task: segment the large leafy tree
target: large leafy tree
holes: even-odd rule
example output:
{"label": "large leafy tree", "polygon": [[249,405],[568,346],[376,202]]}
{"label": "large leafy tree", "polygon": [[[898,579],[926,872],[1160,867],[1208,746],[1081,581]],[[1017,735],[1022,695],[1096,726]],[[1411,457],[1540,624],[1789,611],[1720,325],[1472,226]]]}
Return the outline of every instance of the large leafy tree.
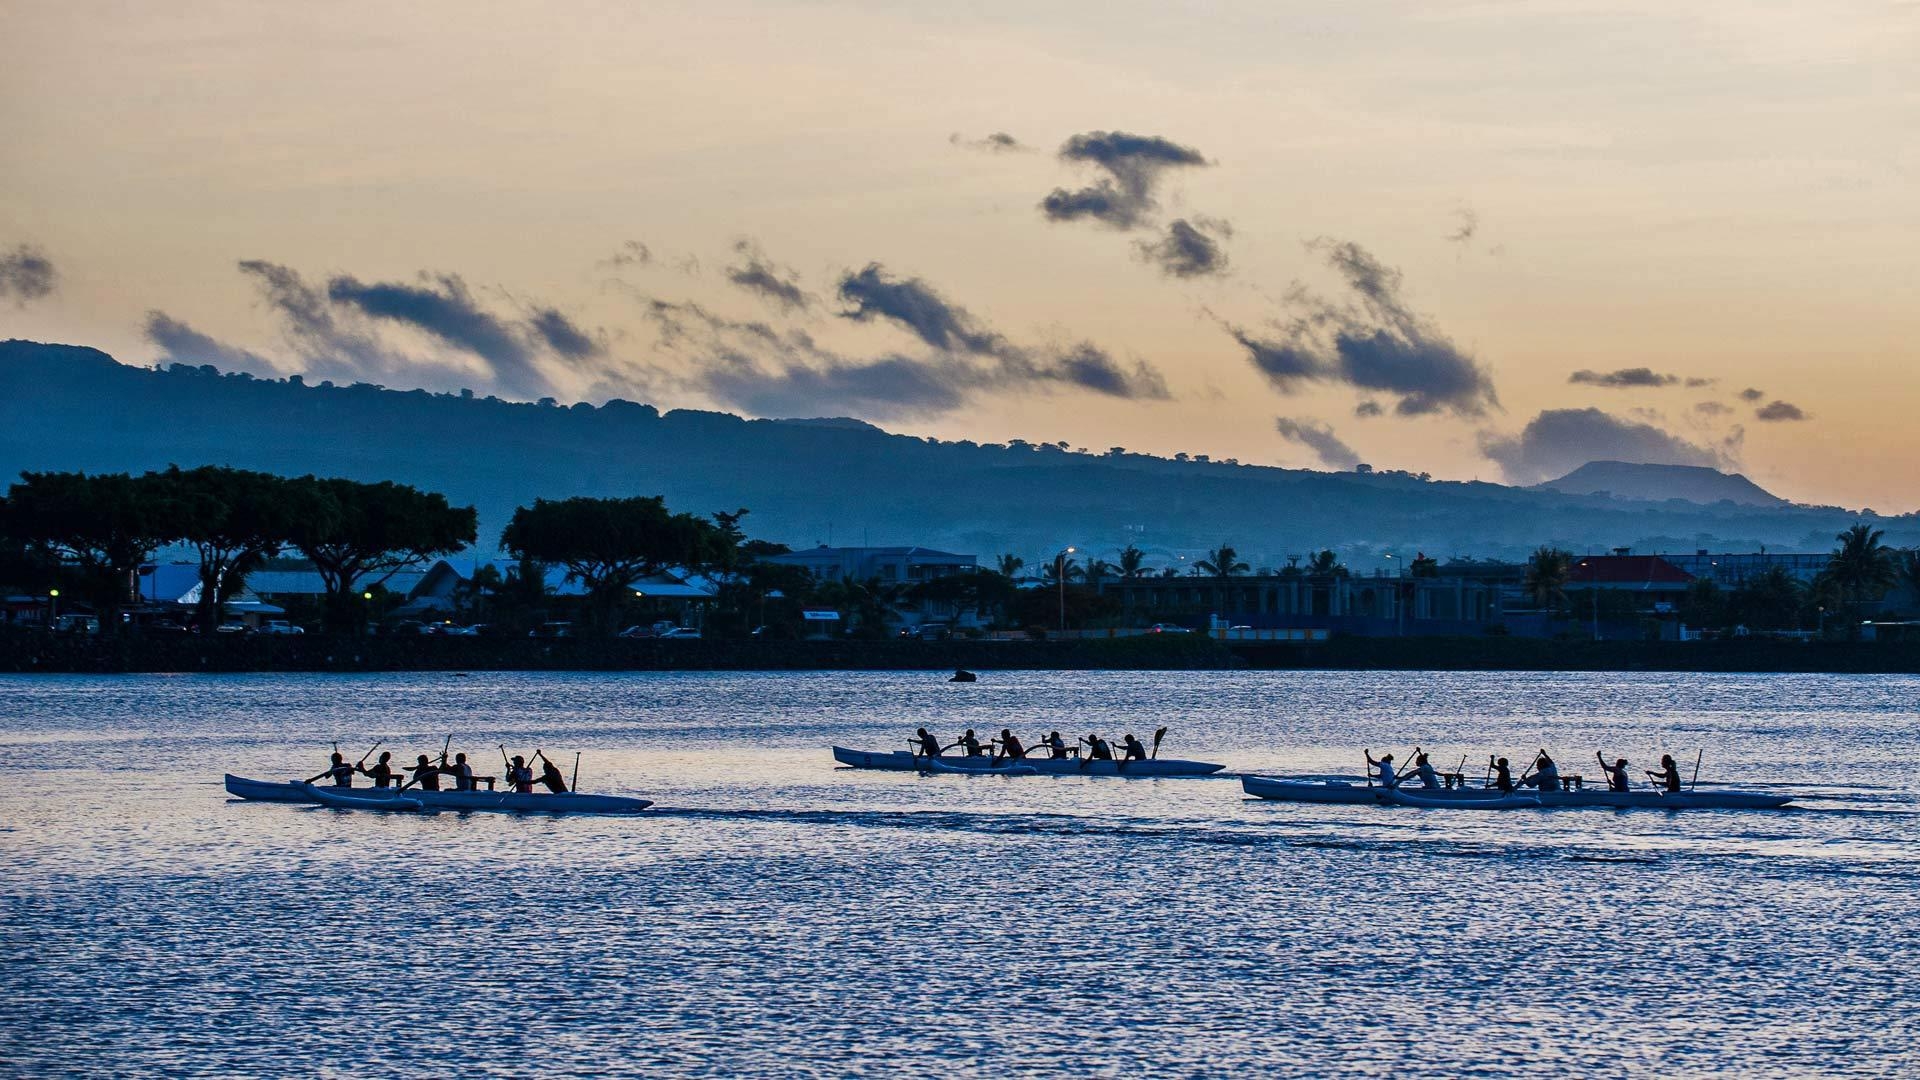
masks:
{"label": "large leafy tree", "polygon": [[1882,531],[1860,522],[1835,536],[1840,545],[1831,553],[1828,564],[1822,574],[1845,602],[1867,602],[1880,600],[1897,582],[1899,574],[1895,552],[1881,544]]}
{"label": "large leafy tree", "polygon": [[1203,574],[1223,579],[1245,573],[1250,569],[1249,564],[1239,559],[1236,549],[1224,543],[1207,553],[1207,557],[1195,564],[1198,571]]}
{"label": "large leafy tree", "polygon": [[266,560],[278,554],[292,532],[297,513],[327,511],[296,501],[286,480],[271,474],[214,466],[183,470],[174,465],[158,477],[183,509],[184,540],[194,546],[199,557],[201,592],[196,616],[203,627],[217,626],[224,617],[224,605],[244,588],[246,578]]}
{"label": "large leafy tree", "polygon": [[324,584],[327,623],[334,628],[356,628],[360,624],[358,596],[363,589],[383,582],[393,574],[465,548],[476,540],[477,516],[473,507],[451,507],[444,496],[391,482],[365,483],[344,479],[307,477],[287,482],[286,490],[293,507],[287,539],[316,566]]}
{"label": "large leafy tree", "polygon": [[139,569],[160,546],[180,538],[187,529],[182,505],[164,480],[156,474],[135,477],[125,474],[27,473],[11,489],[7,501],[8,531],[22,541],[39,545],[72,569],[83,596],[94,608],[106,633],[118,633],[122,613],[134,594],[133,584]]}
{"label": "large leafy tree", "polygon": [[1755,630],[1780,630],[1793,629],[1799,627],[1804,591],[1799,581],[1782,566],[1774,565],[1749,578],[1733,591],[1728,599],[1729,617],[1735,623]]}
{"label": "large leafy tree", "polygon": [[727,543],[722,529],[708,520],[690,514],[669,512],[661,496],[620,498],[575,497],[559,500],[538,499],[531,507],[518,507],[502,535],[502,546],[515,557],[566,566],[569,578],[584,586],[596,624],[605,632],[612,632],[613,613],[637,580],[673,567],[692,568],[712,565],[719,549]]}

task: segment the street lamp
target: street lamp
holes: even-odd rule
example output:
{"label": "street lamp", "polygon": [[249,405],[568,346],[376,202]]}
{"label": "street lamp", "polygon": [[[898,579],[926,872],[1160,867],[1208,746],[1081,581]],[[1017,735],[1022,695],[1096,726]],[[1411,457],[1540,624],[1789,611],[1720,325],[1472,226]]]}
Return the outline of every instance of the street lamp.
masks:
{"label": "street lamp", "polygon": [[48,629],[52,628],[57,620],[57,608],[60,591],[56,588],[48,589],[49,604]]}
{"label": "street lamp", "polygon": [[1066,556],[1075,552],[1075,547],[1069,546],[1059,552],[1056,556],[1056,576],[1059,600],[1060,631],[1064,634],[1066,627],[1066,619],[1064,599],[1065,569]]}

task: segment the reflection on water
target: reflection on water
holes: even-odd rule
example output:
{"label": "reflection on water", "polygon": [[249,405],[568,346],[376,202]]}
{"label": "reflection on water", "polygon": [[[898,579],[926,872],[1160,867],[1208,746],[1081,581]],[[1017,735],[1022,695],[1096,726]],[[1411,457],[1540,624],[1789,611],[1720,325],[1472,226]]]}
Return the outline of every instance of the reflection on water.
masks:
{"label": "reflection on water", "polygon": [[[1920,680],[1851,677],[1376,673],[990,673],[971,686],[927,674],[491,674],[363,676],[0,678],[0,752],[13,767],[0,794],[0,1074],[389,1073],[801,1074],[1298,1073],[1417,1071],[1436,1073],[1896,1074],[1914,1071],[1911,942],[1920,925],[1910,703]],[[1447,812],[1249,802],[1234,779],[920,776],[835,769],[828,744],[892,749],[920,724],[950,736],[961,729],[1172,732],[1163,752],[1260,772],[1358,772],[1360,750],[1425,748],[1477,775],[1490,750],[1520,759],[1541,745],[1589,777],[1595,749],[1645,764],[1706,749],[1705,780],[1802,786],[1806,809],[1781,813]],[[438,751],[448,733],[483,766],[508,753],[582,754],[583,788],[655,798],[661,808],[636,818],[384,815],[226,801],[222,771],[276,780],[318,772],[336,739],[351,758],[379,739],[400,758]]]}

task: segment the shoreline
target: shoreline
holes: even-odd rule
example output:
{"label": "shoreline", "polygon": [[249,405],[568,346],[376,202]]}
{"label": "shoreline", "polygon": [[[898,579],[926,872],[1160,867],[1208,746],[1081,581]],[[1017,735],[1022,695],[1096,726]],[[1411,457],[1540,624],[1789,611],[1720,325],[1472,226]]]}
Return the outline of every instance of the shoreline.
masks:
{"label": "shoreline", "polygon": [[86,674],[222,672],[508,671],[1091,670],[1417,670],[1920,674],[1920,642],[1789,642],[1762,640],[1696,642],[1580,641],[1489,637],[1427,638],[1337,638],[1317,643],[1222,642],[1201,635],[1065,641],[781,641],[344,637],[150,637],[114,639],[0,634],[0,673]]}

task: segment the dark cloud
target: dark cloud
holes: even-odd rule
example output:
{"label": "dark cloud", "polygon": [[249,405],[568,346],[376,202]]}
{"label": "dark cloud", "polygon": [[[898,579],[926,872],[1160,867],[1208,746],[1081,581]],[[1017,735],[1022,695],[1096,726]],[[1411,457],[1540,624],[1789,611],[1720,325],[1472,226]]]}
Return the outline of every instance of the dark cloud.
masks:
{"label": "dark cloud", "polygon": [[253,279],[263,299],[280,319],[286,339],[309,373],[320,377],[376,381],[410,371],[422,365],[408,357],[384,347],[370,326],[350,312],[337,314],[323,292],[307,283],[298,272],[287,266],[262,260],[244,260],[238,264],[239,271]]}
{"label": "dark cloud", "polygon": [[20,305],[49,296],[57,289],[59,278],[58,271],[48,256],[38,247],[22,243],[10,251],[0,253],[0,298],[12,298]]}
{"label": "dark cloud", "polygon": [[1568,379],[1569,383],[1608,388],[1660,388],[1678,384],[1682,381],[1679,376],[1656,372],[1647,367],[1617,369],[1609,372],[1598,372],[1584,369],[1573,372]]}
{"label": "dark cloud", "polygon": [[529,329],[555,354],[572,361],[586,360],[601,353],[600,345],[562,312],[554,308],[549,307],[535,310],[528,322]]}
{"label": "dark cloud", "polygon": [[782,310],[790,312],[807,308],[813,299],[801,288],[793,271],[774,265],[751,241],[739,241],[734,250],[744,258],[744,264],[727,268],[727,277],[732,284],[774,304]]}
{"label": "dark cloud", "polygon": [[1005,339],[985,328],[964,308],[950,303],[919,278],[893,278],[879,263],[870,263],[860,271],[843,274],[838,286],[838,297],[850,307],[838,314],[859,323],[883,318],[907,329],[929,345],[940,350],[1000,356],[1014,351]]}
{"label": "dark cloud", "polygon": [[1277,337],[1261,337],[1224,321],[1223,325],[1248,352],[1249,360],[1283,393],[1292,393],[1304,382],[1332,382],[1396,396],[1395,413],[1408,417],[1445,411],[1461,417],[1479,417],[1499,404],[1490,374],[1401,298],[1401,272],[1383,264],[1359,245],[1321,240],[1311,245],[1343,279],[1356,300],[1339,305],[1297,287],[1288,297],[1297,312],[1287,323],[1276,325]]}
{"label": "dark cloud", "polygon": [[548,378],[538,370],[533,349],[512,327],[478,305],[464,283],[457,275],[423,276],[423,284],[365,283],[344,274],[329,280],[326,295],[333,303],[352,307],[368,316],[410,326],[487,361],[495,382],[507,393],[530,398],[547,394],[551,388]]}
{"label": "dark cloud", "polygon": [[1476,235],[1479,223],[1478,213],[1472,207],[1462,206],[1453,211],[1459,223],[1456,229],[1444,238],[1449,242],[1460,244],[1469,243]]}
{"label": "dark cloud", "polygon": [[264,375],[277,374],[273,365],[266,359],[253,352],[223,343],[158,310],[150,310],[147,315],[144,328],[145,337],[163,351],[158,359],[163,363],[178,363],[194,365],[210,364],[226,371],[244,371]]}
{"label": "dark cloud", "polygon": [[653,254],[649,246],[643,242],[635,240],[628,240],[622,245],[621,249],[608,259],[602,260],[599,265],[616,268],[626,266],[641,266],[650,265],[653,261]]}
{"label": "dark cloud", "polygon": [[1337,437],[1329,425],[1317,420],[1280,417],[1276,421],[1276,429],[1283,438],[1301,444],[1314,452],[1322,464],[1337,470],[1349,470],[1360,464],[1361,458],[1353,449]]}
{"label": "dark cloud", "polygon": [[1481,452],[1498,464],[1510,483],[1529,484],[1561,476],[1589,462],[1607,460],[1637,463],[1722,467],[1729,464],[1729,450],[1699,445],[1652,425],[1617,417],[1594,408],[1549,410],[1541,412],[1516,435],[1480,434]]}
{"label": "dark cloud", "polygon": [[719,357],[700,374],[701,388],[723,402],[759,416],[782,417],[848,413],[883,419],[902,416],[935,415],[953,411],[963,404],[971,387],[938,364],[924,360],[895,356],[860,362],[814,366],[797,363],[763,365],[737,353]]}
{"label": "dark cloud", "polygon": [[1062,146],[1058,154],[1062,160],[1093,165],[1108,174],[1090,186],[1075,190],[1057,188],[1045,197],[1039,207],[1050,220],[1067,221],[1090,218],[1119,229],[1130,229],[1140,224],[1157,207],[1154,188],[1167,169],[1208,165],[1200,151],[1157,136],[1142,136],[1121,132],[1093,131],[1072,136]]}
{"label": "dark cloud", "polygon": [[992,153],[1027,152],[1032,150],[1013,136],[1005,132],[994,132],[978,139],[968,139],[958,133],[951,134],[949,142],[953,145],[967,149],[984,151]]}
{"label": "dark cloud", "polygon": [[1715,378],[1697,377],[1689,377],[1685,379],[1685,387],[1692,389],[1703,388],[1713,386],[1719,381]]}
{"label": "dark cloud", "polygon": [[1141,240],[1134,247],[1142,259],[1158,266],[1162,272],[1170,276],[1185,278],[1222,274],[1227,270],[1228,258],[1215,237],[1231,237],[1231,227],[1227,222],[1197,217],[1191,222],[1185,219],[1175,219],[1160,239],[1150,241]]}
{"label": "dark cloud", "polygon": [[1696,403],[1693,407],[1694,411],[1707,416],[1720,416],[1734,411],[1731,407],[1720,402],[1711,400]]}
{"label": "dark cloud", "polygon": [[1761,400],[1765,397],[1764,391],[1760,389],[1749,387],[1739,392],[1739,398],[1745,401],[1752,402],[1757,402]]}
{"label": "dark cloud", "polygon": [[1046,355],[1028,366],[1008,373],[1038,380],[1063,383],[1115,398],[1167,400],[1171,396],[1161,374],[1143,361],[1137,362],[1129,369],[1113,359],[1111,355],[1090,343],[1084,342],[1063,351]]}
{"label": "dark cloud", "polygon": [[1786,401],[1777,399],[1756,410],[1755,417],[1761,421],[1774,422],[1790,422],[1807,420],[1809,416],[1799,407]]}
{"label": "dark cloud", "polygon": [[1376,401],[1370,399],[1361,401],[1355,406],[1354,415],[1358,418],[1373,418],[1381,416],[1384,411],[1382,406]]}

